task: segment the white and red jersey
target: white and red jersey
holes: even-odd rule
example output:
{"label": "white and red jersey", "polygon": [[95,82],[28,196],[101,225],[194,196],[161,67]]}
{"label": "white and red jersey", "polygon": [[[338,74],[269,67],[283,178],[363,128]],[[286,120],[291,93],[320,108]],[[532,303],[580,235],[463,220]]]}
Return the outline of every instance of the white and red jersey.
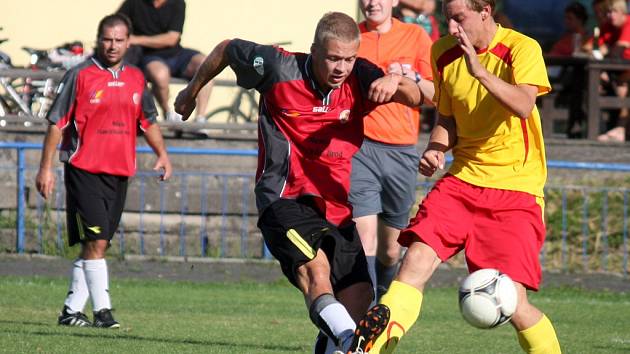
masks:
{"label": "white and red jersey", "polygon": [[318,86],[311,71],[311,56],[304,53],[291,53],[278,48],[235,39],[227,47],[228,62],[237,76],[237,83],[244,88],[254,88],[261,93],[259,112],[259,157],[255,189],[257,206],[261,214],[268,205],[281,198],[294,199],[303,196],[316,196],[317,204],[328,221],[336,225],[343,225],[351,220],[351,207],[347,200],[349,188],[352,157],[361,146],[363,139],[363,117],[378,105],[366,99],[371,82],[384,75],[382,70],[365,59],[357,59],[352,73],[339,88],[324,92]]}
{"label": "white and red jersey", "polygon": [[78,168],[93,173],[102,173],[121,176],[133,176],[136,168],[136,139],[138,129],[145,129],[156,121],[157,111],[152,97],[147,90],[144,75],[139,69],[128,65],[123,65],[117,70],[113,70],[101,64],[95,56],[68,71],[62,80],[54,103],[47,116],[48,121],[62,129],[62,139],[60,151],[60,161],[69,163]]}

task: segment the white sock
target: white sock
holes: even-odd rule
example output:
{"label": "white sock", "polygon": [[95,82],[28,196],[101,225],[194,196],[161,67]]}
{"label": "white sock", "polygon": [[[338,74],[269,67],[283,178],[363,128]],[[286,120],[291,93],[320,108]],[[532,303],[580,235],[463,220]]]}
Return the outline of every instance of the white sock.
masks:
{"label": "white sock", "polygon": [[73,263],[70,279],[70,284],[67,296],[64,303],[69,309],[70,313],[82,312],[89,297],[89,293],[84,272],[84,259],[78,258]]}
{"label": "white sock", "polygon": [[[356,324],[350,316],[345,307],[340,302],[336,302],[328,305],[319,312],[319,316],[323,319],[330,329],[333,335],[339,339],[343,346],[350,336],[351,339],[356,328]],[[331,340],[329,340],[327,346],[326,353],[332,352],[335,348]]]}
{"label": "white sock", "polygon": [[111,309],[111,305],[108,287],[108,271],[106,261],[105,259],[96,259],[92,260],[84,260],[84,270],[87,283],[93,306],[93,311],[97,312],[102,309]]}

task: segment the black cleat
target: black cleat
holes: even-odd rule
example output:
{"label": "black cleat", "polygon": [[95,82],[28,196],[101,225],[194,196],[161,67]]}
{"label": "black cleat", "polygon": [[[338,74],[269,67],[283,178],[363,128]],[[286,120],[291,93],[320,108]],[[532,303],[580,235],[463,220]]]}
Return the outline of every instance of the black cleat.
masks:
{"label": "black cleat", "polygon": [[92,325],[88,318],[85,314],[81,312],[69,313],[69,307],[64,305],[64,307],[60,313],[58,319],[58,324],[60,325],[71,326],[84,327]]}
{"label": "black cleat", "polygon": [[102,328],[120,328],[119,322],[115,321],[111,313],[111,309],[102,309],[99,311],[94,313],[94,322],[92,326]]}
{"label": "black cleat", "polygon": [[364,353],[369,353],[378,337],[384,332],[388,325],[390,317],[390,309],[385,305],[381,304],[377,304],[367,312],[363,319],[360,320],[354,334],[353,340],[347,354]]}

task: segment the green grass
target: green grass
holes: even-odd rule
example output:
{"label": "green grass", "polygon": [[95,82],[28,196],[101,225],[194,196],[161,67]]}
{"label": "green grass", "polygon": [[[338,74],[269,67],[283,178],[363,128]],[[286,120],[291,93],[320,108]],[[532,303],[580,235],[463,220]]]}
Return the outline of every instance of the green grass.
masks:
{"label": "green grass", "polygon": [[[116,311],[114,316],[123,324],[120,330],[60,327],[56,325],[56,316],[67,290],[67,281],[63,278],[19,277],[0,277],[0,353],[295,353],[310,353],[316,330],[309,320],[301,295],[284,281],[276,284],[204,284],[133,280],[114,280],[110,290]],[[530,300],[547,313],[554,323],[565,353],[628,353],[630,349],[630,295],[563,288],[546,288],[540,293],[532,294]],[[514,332],[509,325],[489,331],[477,330],[466,324],[458,313],[455,288],[427,289],[421,319],[401,342],[398,353],[520,353]]]}

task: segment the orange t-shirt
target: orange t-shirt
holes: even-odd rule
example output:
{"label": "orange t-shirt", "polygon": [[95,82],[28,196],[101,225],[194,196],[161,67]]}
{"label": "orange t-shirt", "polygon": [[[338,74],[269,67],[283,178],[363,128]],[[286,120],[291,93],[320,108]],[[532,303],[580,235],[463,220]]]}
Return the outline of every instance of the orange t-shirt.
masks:
{"label": "orange t-shirt", "polygon": [[[393,19],[392,28],[386,33],[369,32],[365,22],[360,23],[359,27],[361,31],[361,41],[358,56],[368,59],[386,72],[391,63],[398,62],[404,65],[410,65],[413,70],[419,73],[423,79],[432,80],[432,74],[430,60],[430,50],[432,42],[426,32],[419,25],[403,23],[397,19]],[[416,144],[420,126],[419,108],[414,109],[398,103],[392,102],[377,107],[364,120],[365,136],[373,140],[389,144],[412,145]]]}

